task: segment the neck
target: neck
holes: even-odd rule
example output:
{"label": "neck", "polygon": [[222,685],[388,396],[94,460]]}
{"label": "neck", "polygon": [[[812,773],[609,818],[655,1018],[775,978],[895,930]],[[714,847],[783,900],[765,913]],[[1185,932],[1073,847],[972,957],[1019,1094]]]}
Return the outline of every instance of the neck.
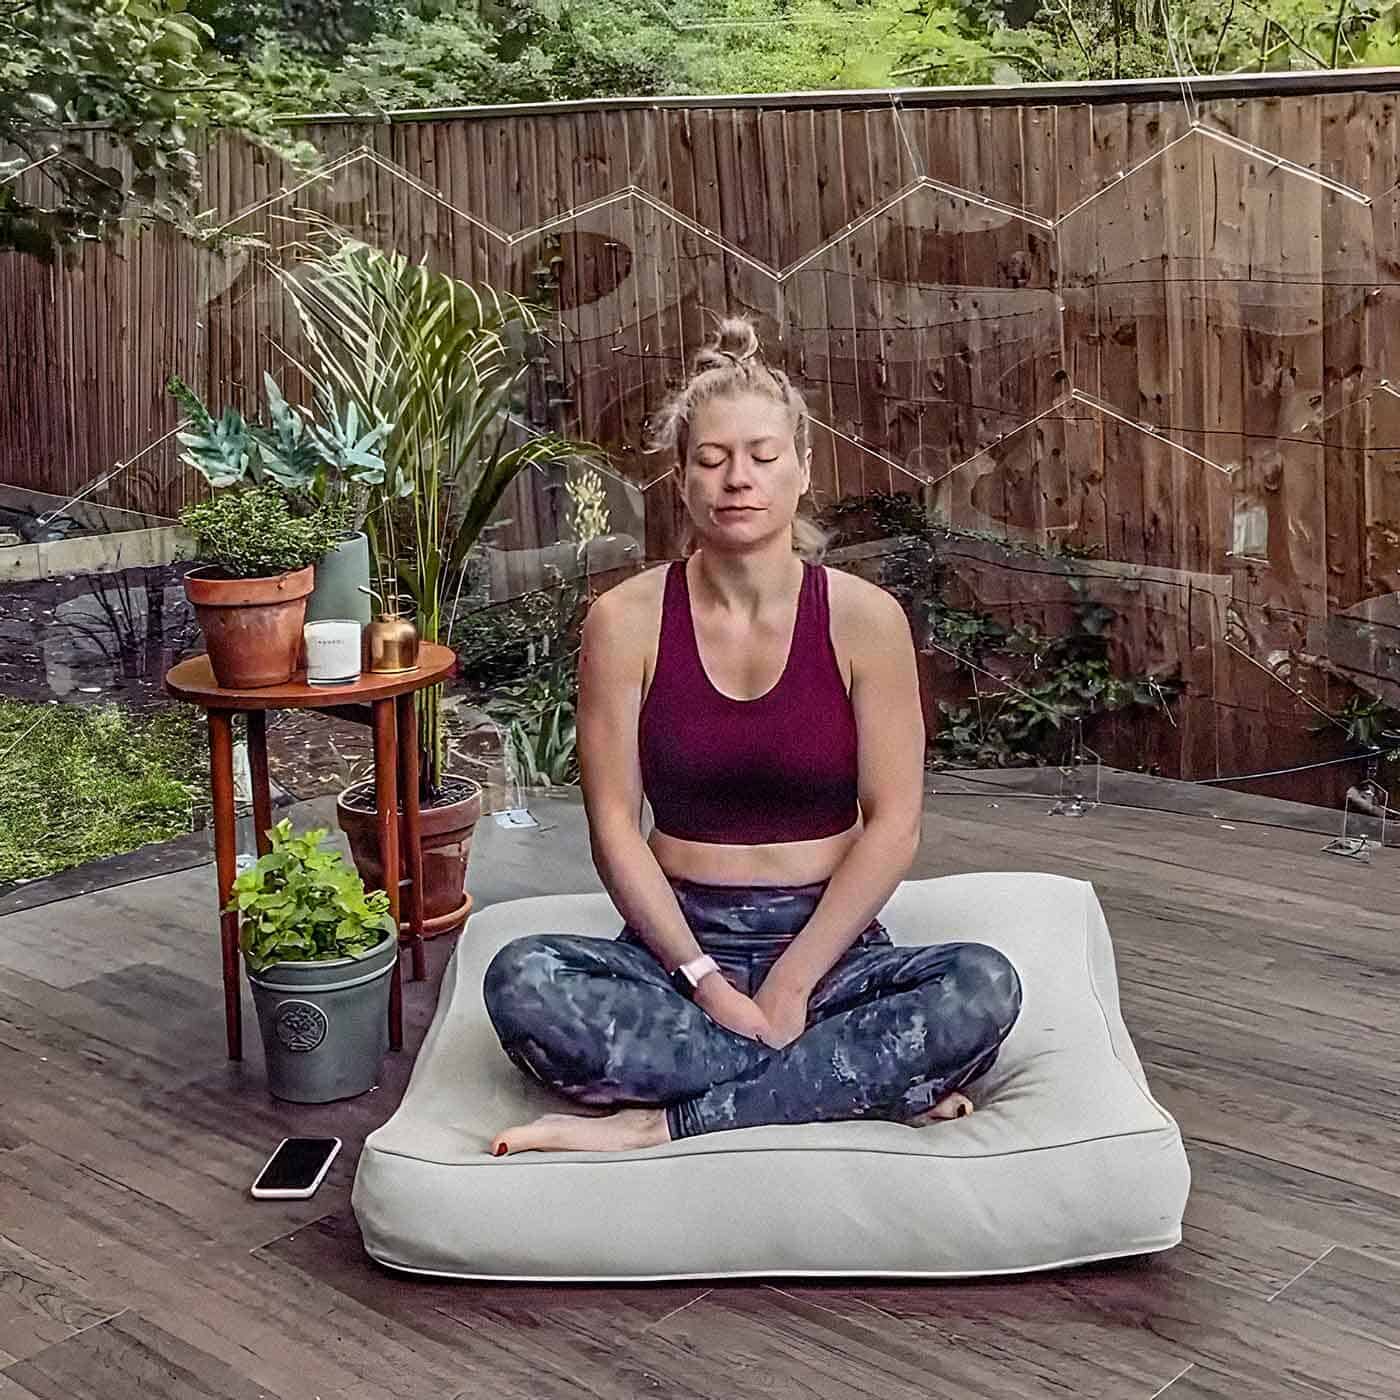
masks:
{"label": "neck", "polygon": [[774,542],[775,547],[759,553],[733,554],[711,554],[702,548],[695,551],[688,566],[687,578],[693,595],[698,587],[702,592],[702,601],[728,614],[750,621],[773,608],[789,605],[801,581],[803,570],[802,561],[784,538]]}

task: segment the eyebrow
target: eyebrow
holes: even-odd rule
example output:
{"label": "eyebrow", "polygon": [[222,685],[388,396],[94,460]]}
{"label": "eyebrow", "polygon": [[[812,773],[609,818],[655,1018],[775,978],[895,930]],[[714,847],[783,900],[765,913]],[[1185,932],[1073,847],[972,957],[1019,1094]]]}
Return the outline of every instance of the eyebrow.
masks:
{"label": "eyebrow", "polygon": [[[779,440],[779,435],[773,434],[767,434],[747,440],[746,445],[753,446],[761,443]],[[706,447],[724,448],[727,444],[709,441],[704,441],[696,444],[696,450]]]}

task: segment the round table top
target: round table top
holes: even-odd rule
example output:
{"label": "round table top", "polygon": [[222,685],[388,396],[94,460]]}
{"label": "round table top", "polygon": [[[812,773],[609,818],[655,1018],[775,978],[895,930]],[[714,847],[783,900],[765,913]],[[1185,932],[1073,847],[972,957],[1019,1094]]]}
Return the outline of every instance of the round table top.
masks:
{"label": "round table top", "polygon": [[327,707],[387,700],[449,679],[456,667],[456,655],[450,647],[424,641],[419,647],[419,665],[414,671],[394,674],[363,673],[354,683],[335,686],[307,684],[304,671],[298,671],[288,683],[243,690],[224,689],[216,684],[207,654],[201,654],[176,664],[166,673],[165,688],[172,696],[208,709],[251,710]]}

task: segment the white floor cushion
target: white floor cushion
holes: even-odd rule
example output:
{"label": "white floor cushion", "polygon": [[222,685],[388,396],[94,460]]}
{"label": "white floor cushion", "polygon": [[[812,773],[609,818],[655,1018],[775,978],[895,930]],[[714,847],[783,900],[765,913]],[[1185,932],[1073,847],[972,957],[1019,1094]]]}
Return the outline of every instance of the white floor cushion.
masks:
{"label": "white floor cushion", "polygon": [[613,936],[623,923],[606,893],[533,897],[492,905],[471,916],[446,972],[439,1006],[399,1110],[365,1142],[352,1197],[367,1250],[378,1262],[409,1271],[474,1279],[646,1280],[788,1274],[944,1277],[1020,1272],[1162,1250],[1179,1243],[1190,1173],[1177,1124],[1151,1095],[1120,1013],[1112,945],[1091,884],[1051,875],[996,873],[905,881],[879,915],[898,944],[974,940],[1003,950],[1021,973],[1024,1006],[993,1070],[969,1089],[977,1108],[971,1117],[920,1128],[875,1121],[766,1126],[702,1135],[659,1147],[620,1153],[526,1153],[495,1159],[486,1150],[495,1131],[568,1103],[522,1075],[501,1052],[480,995],[484,969],[499,946],[520,934],[550,931]]}

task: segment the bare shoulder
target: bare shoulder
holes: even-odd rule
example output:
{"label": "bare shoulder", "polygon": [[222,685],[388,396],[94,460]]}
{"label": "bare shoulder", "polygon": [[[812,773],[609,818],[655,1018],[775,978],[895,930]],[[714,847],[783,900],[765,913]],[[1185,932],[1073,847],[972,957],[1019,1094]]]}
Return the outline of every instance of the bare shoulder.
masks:
{"label": "bare shoulder", "polygon": [[590,608],[590,614],[601,607],[600,622],[606,623],[609,636],[627,646],[634,660],[646,661],[660,617],[667,568],[667,564],[663,563],[639,571],[618,582],[596,598]]}
{"label": "bare shoulder", "polygon": [[853,573],[827,565],[828,594],[834,630],[843,638],[853,656],[858,656],[873,646],[879,648],[898,638],[901,627],[906,635],[909,629],[902,605],[887,590]]}
{"label": "bare shoulder", "polygon": [[644,613],[646,609],[657,604],[664,586],[668,564],[661,563],[633,574],[615,584],[594,600],[593,607],[603,604],[615,616],[632,618]]}

